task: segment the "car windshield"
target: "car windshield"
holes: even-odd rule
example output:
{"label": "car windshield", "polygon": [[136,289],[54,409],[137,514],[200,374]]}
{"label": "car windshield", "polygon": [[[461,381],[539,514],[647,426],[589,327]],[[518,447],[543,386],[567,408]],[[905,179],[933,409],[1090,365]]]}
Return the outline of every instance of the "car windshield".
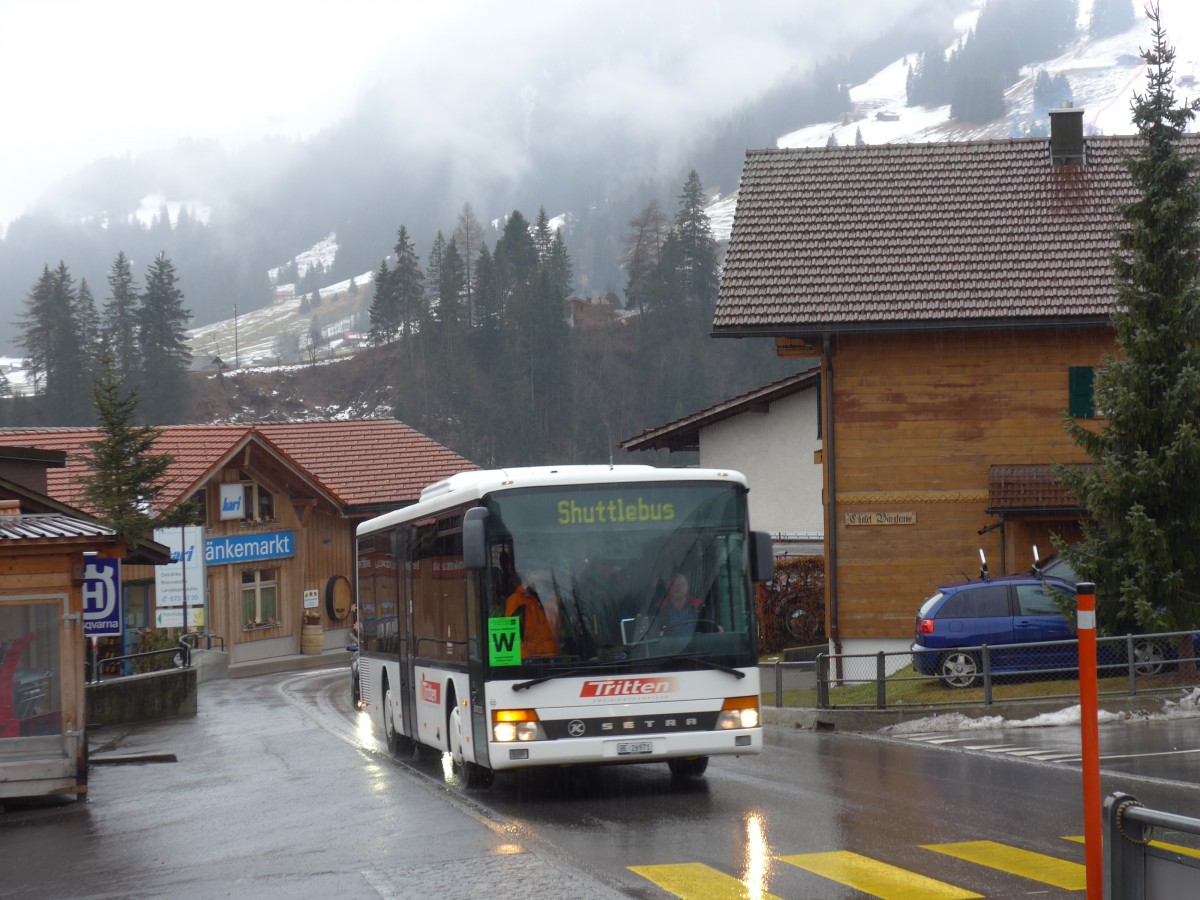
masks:
{"label": "car windshield", "polygon": [[494,676],[535,677],[558,668],[575,669],[589,664],[608,666],[687,655],[709,656],[726,665],[753,662],[753,596],[747,576],[745,494],[737,484],[688,483],[578,486],[497,493],[487,500],[491,574],[487,598],[489,635],[506,628],[519,635],[519,652],[489,658]]}

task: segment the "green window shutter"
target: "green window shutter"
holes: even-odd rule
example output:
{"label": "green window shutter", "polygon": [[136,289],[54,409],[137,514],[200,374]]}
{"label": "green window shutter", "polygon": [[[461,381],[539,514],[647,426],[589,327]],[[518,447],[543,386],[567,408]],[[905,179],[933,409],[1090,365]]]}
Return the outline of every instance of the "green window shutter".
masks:
{"label": "green window shutter", "polygon": [[1094,367],[1069,367],[1069,415],[1074,418],[1091,418],[1095,417],[1094,392]]}

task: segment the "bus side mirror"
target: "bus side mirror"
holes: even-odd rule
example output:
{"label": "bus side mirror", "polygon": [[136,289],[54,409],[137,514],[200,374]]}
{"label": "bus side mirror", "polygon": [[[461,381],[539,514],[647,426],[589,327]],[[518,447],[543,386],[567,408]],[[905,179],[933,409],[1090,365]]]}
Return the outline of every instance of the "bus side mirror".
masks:
{"label": "bus side mirror", "polygon": [[773,542],[769,532],[751,532],[752,539],[751,568],[751,580],[756,583],[768,582],[774,579],[774,565]]}
{"label": "bus side mirror", "polygon": [[488,564],[485,529],[488,514],[487,509],[480,507],[475,507],[466,511],[463,521],[463,549],[464,567],[468,570],[480,570],[488,568]]}

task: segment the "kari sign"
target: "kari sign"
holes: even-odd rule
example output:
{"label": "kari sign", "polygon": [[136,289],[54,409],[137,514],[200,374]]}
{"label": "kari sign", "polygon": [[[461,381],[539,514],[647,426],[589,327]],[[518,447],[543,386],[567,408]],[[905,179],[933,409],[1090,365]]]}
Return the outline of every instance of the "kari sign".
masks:
{"label": "kari sign", "polygon": [[156,601],[157,608],[181,608],[185,603],[190,608],[203,607],[206,593],[204,553],[204,529],[200,525],[183,528],[163,528],[154,530],[155,540],[167,546],[171,552],[172,564],[155,567]]}
{"label": "kari sign", "polygon": [[245,518],[244,499],[244,486],[240,483],[221,484],[219,496],[220,504],[220,519],[225,521]]}
{"label": "kari sign", "polygon": [[121,603],[120,560],[113,558],[90,558],[85,561],[83,592],[83,619],[85,636],[99,636],[122,635]]}

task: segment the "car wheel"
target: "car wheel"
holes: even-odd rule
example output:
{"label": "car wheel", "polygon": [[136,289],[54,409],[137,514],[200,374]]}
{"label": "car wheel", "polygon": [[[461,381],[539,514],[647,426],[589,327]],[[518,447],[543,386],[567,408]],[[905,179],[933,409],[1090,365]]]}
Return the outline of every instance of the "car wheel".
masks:
{"label": "car wheel", "polygon": [[1147,641],[1139,643],[1134,646],[1134,670],[1136,675],[1145,677],[1158,674],[1164,669],[1164,655],[1162,651],[1155,643]]}
{"label": "car wheel", "polygon": [[351,699],[353,708],[357,710],[361,707],[361,694],[358,673],[355,669],[351,671]]}
{"label": "car wheel", "polygon": [[938,674],[946,688],[968,688],[974,686],[979,678],[980,668],[978,660],[972,652],[957,650],[944,653],[938,663]]}
{"label": "car wheel", "polygon": [[692,758],[677,758],[667,760],[667,764],[673,777],[680,778],[693,778],[702,776],[706,771],[709,759],[706,755]]}

